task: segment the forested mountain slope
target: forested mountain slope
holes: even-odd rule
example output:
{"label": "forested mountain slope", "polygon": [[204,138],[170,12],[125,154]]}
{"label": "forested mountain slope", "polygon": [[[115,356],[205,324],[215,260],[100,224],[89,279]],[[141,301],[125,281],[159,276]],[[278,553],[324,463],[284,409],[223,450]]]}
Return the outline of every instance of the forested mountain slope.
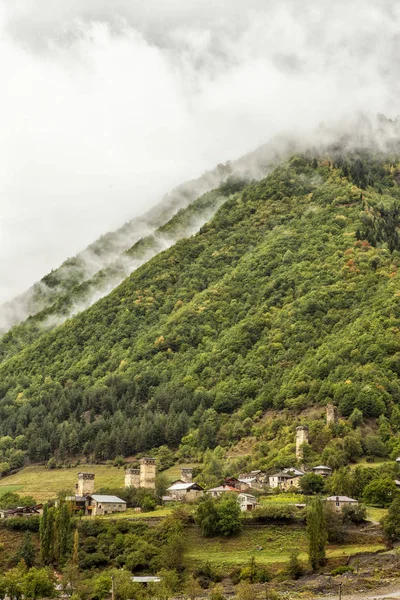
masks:
{"label": "forested mountain slope", "polygon": [[177,241],[194,233],[207,221],[234,190],[241,189],[246,182],[228,178],[227,182],[216,189],[205,194],[191,203],[188,207],[180,209],[169,221],[150,234],[141,238],[128,250],[124,252],[115,260],[83,282],[77,277],[74,284],[72,280],[72,275],[66,280],[61,277],[56,287],[52,301],[48,298],[48,306],[39,311],[24,322],[12,328],[0,338],[0,362],[4,361],[49,330],[62,323],[68,317],[80,312],[111,291],[130,273],[151,258]]}
{"label": "forested mountain slope", "polygon": [[242,421],[255,418],[270,407],[296,411],[332,399],[345,417],[357,406],[368,418],[391,413],[400,400],[400,308],[399,263],[398,156],[334,155],[330,157],[296,156],[262,180],[236,192],[195,236],[180,241],[139,268],[108,296],[30,344],[0,365],[0,432],[14,437],[25,434],[30,458],[41,461],[55,453],[65,457],[83,453],[101,459],[134,453],[167,444],[175,448],[186,434],[185,444],[200,449],[233,442],[243,435]]}
{"label": "forested mountain slope", "polygon": [[158,228],[166,224],[178,211],[187,207],[201,195],[217,186],[231,174],[232,166],[228,163],[219,165],[212,171],[208,171],[195,180],[184,183],[165,196],[162,201],[143,215],[131,220],[115,231],[103,235],[74,257],[68,259],[61,265],[45,276],[24,293],[10,301],[0,306],[0,333],[6,331],[12,326],[52,306],[65,297],[74,293],[79,286],[89,281],[102,271],[104,281],[108,270],[110,276],[107,282],[110,292],[115,281],[120,282],[130,271],[131,266],[123,259],[124,253],[128,250],[144,236],[154,234]]}

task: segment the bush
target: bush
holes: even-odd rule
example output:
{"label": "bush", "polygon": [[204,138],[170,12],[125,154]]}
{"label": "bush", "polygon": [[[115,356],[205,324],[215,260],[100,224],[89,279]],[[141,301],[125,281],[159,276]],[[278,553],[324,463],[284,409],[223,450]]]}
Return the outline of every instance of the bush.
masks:
{"label": "bush", "polygon": [[291,505],[264,505],[251,512],[251,518],[259,522],[305,522],[306,518],[306,511],[302,511]]}
{"label": "bush", "polygon": [[366,507],[361,504],[357,505],[353,505],[345,506],[342,510],[343,521],[351,522],[356,524],[361,523],[366,521],[367,513]]}
{"label": "bush", "polygon": [[344,574],[348,572],[354,572],[354,568],[350,566],[346,565],[342,565],[337,567],[331,571],[331,575],[333,576],[340,575]]}
{"label": "bush", "polygon": [[287,575],[290,579],[296,580],[302,575],[303,571],[300,561],[298,559],[299,551],[295,549],[292,549],[288,563],[285,570]]}
{"label": "bush", "polygon": [[16,530],[24,531],[39,532],[40,516],[35,516],[27,518],[21,517],[9,518],[4,521],[5,527]]}

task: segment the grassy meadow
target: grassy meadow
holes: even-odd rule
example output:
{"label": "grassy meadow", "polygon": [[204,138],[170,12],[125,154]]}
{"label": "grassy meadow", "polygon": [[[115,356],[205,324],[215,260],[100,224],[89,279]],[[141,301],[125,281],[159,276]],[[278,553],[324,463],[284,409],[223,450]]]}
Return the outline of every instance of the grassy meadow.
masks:
{"label": "grassy meadow", "polygon": [[[193,566],[204,562],[217,563],[222,566],[242,566],[250,562],[251,558],[255,558],[257,563],[261,565],[281,564],[287,562],[291,552],[294,548],[300,550],[299,558],[303,563],[307,562],[307,544],[305,528],[293,526],[269,525],[258,527],[246,528],[237,536],[230,538],[221,537],[215,538],[203,538],[198,529],[194,527],[188,528],[186,537],[188,548],[186,556],[189,563]],[[344,558],[362,552],[371,552],[383,549],[383,545],[379,544],[355,545],[328,545],[327,550],[327,558]],[[258,547],[263,549],[257,551]]]}
{"label": "grassy meadow", "polygon": [[77,467],[48,470],[43,466],[30,466],[26,467],[17,473],[0,479],[0,496],[9,491],[15,491],[22,495],[31,495],[36,501],[41,502],[56,498],[58,493],[62,491],[74,492],[78,473],[82,471],[95,473],[95,491],[105,487],[124,487],[124,469],[111,466],[83,464]]}

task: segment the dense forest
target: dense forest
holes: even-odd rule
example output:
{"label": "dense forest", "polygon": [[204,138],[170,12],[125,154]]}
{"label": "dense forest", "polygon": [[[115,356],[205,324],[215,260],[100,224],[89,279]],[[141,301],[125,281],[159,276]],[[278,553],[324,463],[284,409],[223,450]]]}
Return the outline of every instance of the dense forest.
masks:
{"label": "dense forest", "polygon": [[244,436],[261,431],[265,411],[281,411],[281,415],[300,415],[281,428],[282,443],[293,456],[292,431],[305,409],[332,401],[344,417],[361,414],[361,419],[385,417],[395,436],[400,424],[400,345],[399,226],[400,170],[398,157],[354,152],[343,155],[337,150],[325,156],[297,154],[260,181],[231,181],[197,201],[216,203],[221,196],[226,200],[197,234],[179,241],[141,266],[106,297],[49,332],[29,322],[11,330],[0,340],[0,434],[10,438],[9,450],[26,452],[31,460],[46,461],[52,456],[64,461],[83,454],[97,461],[129,455],[163,446],[181,450],[179,455],[192,458],[209,448],[231,445]]}

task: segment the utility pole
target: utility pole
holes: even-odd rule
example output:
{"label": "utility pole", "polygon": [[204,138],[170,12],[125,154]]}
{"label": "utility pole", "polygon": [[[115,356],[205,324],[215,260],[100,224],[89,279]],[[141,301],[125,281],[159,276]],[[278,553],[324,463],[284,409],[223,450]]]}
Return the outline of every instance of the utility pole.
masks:
{"label": "utility pole", "polygon": [[343,583],[339,583],[339,600],[343,599],[342,598],[342,587]]}
{"label": "utility pole", "polygon": [[111,599],[114,600],[115,600],[115,592],[114,579],[114,575],[112,575],[111,578],[112,582],[111,595]]}

